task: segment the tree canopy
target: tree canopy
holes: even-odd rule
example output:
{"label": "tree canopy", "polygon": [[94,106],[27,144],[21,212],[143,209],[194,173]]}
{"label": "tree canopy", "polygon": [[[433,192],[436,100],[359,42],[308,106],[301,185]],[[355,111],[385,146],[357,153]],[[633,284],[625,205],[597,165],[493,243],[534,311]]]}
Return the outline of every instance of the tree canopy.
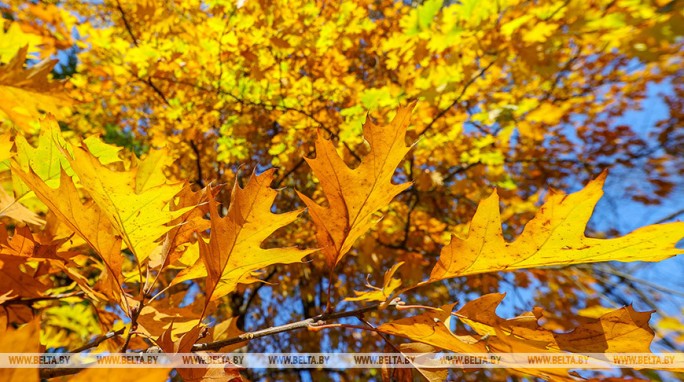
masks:
{"label": "tree canopy", "polygon": [[[9,0],[0,4],[0,273],[0,351],[55,352],[197,351],[372,352],[448,351],[458,353],[604,353],[684,349],[684,312],[666,313],[665,303],[681,304],[684,292],[635,275],[633,270],[683,253],[684,223],[675,221],[683,213],[684,137],[682,126],[684,8],[681,1],[571,0],[414,1],[360,0],[331,2],[314,0],[34,1]],[[573,379],[603,377],[602,372],[559,369],[417,370],[325,369],[305,371],[310,379],[461,380]],[[146,374],[148,380],[305,380],[301,370],[155,369]],[[629,204],[645,211],[661,206],[668,216],[634,223],[641,227],[626,233],[616,220],[591,218],[608,180],[621,191],[597,211],[618,210]],[[4,369],[0,375],[25,381],[46,378],[101,378],[106,369],[66,370]],[[620,377],[672,379],[672,371],[619,369]]]}

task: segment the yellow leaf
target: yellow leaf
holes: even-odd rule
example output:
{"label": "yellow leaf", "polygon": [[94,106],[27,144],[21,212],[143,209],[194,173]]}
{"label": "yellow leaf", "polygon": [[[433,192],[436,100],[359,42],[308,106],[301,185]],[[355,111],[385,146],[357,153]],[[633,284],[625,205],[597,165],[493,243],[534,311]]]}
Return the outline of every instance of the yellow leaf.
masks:
{"label": "yellow leaf", "polygon": [[121,238],[116,232],[114,227],[101,209],[93,203],[84,204],[81,200],[78,191],[71,178],[62,170],[60,182],[56,188],[51,187],[32,170],[25,172],[18,168],[15,163],[13,167],[13,173],[22,179],[64,224],[83,238],[99,255],[103,261],[107,270],[103,275],[101,281],[103,287],[101,291],[116,301],[122,301],[121,296],[122,270],[123,257],[120,252],[121,248]]}
{"label": "yellow leaf", "polygon": [[537,22],[532,29],[525,33],[524,33],[522,37],[525,42],[530,43],[538,43],[546,41],[558,28],[558,24],[553,24],[542,22]]}
{"label": "yellow leaf", "polygon": [[0,135],[0,163],[10,158],[16,154],[11,152],[14,143],[11,139],[12,135],[9,129]]}
{"label": "yellow leaf", "polygon": [[[648,325],[651,312],[636,312],[630,307],[622,308],[603,315],[597,320],[579,326],[569,333],[556,333],[540,326],[537,321],[541,316],[536,313],[527,313],[511,319],[504,319],[496,315],[495,310],[505,295],[496,293],[483,296],[466,304],[459,310],[452,314],[453,304],[412,317],[405,318],[381,325],[377,328],[380,332],[396,335],[458,353],[557,353],[561,352],[584,353],[638,352],[650,352],[649,347],[655,335]],[[547,379],[569,379],[568,370],[559,368],[539,369],[523,369],[515,365],[507,365],[511,370],[519,374],[528,374]],[[455,316],[472,328],[475,333],[465,332],[451,332],[451,319]]]}
{"label": "yellow leaf", "polygon": [[211,231],[209,244],[200,239],[200,256],[203,261],[185,270],[174,280],[173,285],[189,279],[207,276],[206,289],[207,301],[213,301],[235,290],[238,284],[258,282],[254,272],[274,264],[286,264],[298,262],[304,257],[316,250],[301,250],[293,247],[262,249],[262,242],[278,229],[292,223],[301,212],[301,210],[280,214],[271,213],[271,208],[278,191],[269,187],[274,178],[274,168],[259,175],[252,175],[244,189],[238,186],[237,181],[234,186],[227,215],[222,218],[218,215],[218,204],[209,192],[209,202],[211,218]]}
{"label": "yellow leaf", "polygon": [[503,238],[498,196],[496,192],[481,202],[473,219],[466,240],[453,236],[450,244],[443,248],[439,261],[432,270],[429,281],[436,281],[454,277],[507,270],[610,261],[660,261],[682,252],[674,246],[684,235],[684,223],[680,222],[643,227],[625,236],[612,239],[597,239],[585,237],[584,232],[596,204],[602,195],[602,187],[606,176],[605,172],[581,191],[568,195],[554,191],[532,220],[528,222],[522,234],[513,243],[507,243]]}
{"label": "yellow leaf", "polygon": [[[42,43],[42,39],[40,36],[23,32],[18,22],[12,22],[6,31],[4,27],[0,27],[0,63],[8,62],[14,57],[19,49],[26,46],[27,51],[31,53],[39,51],[38,46]],[[9,21],[5,20],[5,26]]]}
{"label": "yellow leaf", "polygon": [[85,147],[74,148],[74,155],[67,158],[73,170],[79,177],[84,188],[102,210],[141,264],[159,244],[154,242],[171,229],[168,223],[192,208],[170,211],[170,201],[183,188],[179,183],[169,184],[157,163],[162,160],[164,154],[151,152],[138,166],[126,171],[115,171],[106,167],[91,153]]}
{"label": "yellow leaf", "polygon": [[406,146],[405,135],[413,105],[398,109],[396,116],[388,126],[378,126],[368,119],[364,125],[364,136],[372,149],[356,169],[349,168],[337,153],[331,141],[325,139],[319,134],[316,144],[316,159],[306,159],[319,181],[328,201],[329,207],[321,206],[305,195],[298,193],[305,203],[315,224],[318,242],[331,268],[337,265],[358,238],[369,230],[375,222],[374,216],[377,211],[388,205],[397,194],[410,187],[411,183],[396,185],[391,182],[395,170],[410,148]]}
{"label": "yellow leaf", "polygon": [[61,117],[61,107],[71,104],[71,100],[63,93],[59,82],[52,82],[47,79],[57,60],[43,61],[28,69],[23,69],[28,49],[24,46],[8,64],[0,67],[0,99],[4,100],[0,104],[0,116],[5,116],[19,128],[24,131],[31,133],[37,131],[35,121],[41,114],[41,110]]}
{"label": "yellow leaf", "polygon": [[73,170],[62,151],[71,152],[71,146],[69,146],[62,136],[57,122],[54,116],[48,115],[43,119],[37,121],[40,128],[40,133],[38,137],[38,145],[34,148],[22,135],[17,135],[15,142],[17,149],[17,153],[15,159],[15,163],[22,171],[27,172],[31,169],[41,179],[51,186],[55,186],[59,180],[61,172],[64,171],[69,176],[73,175]]}
{"label": "yellow leaf", "polygon": [[396,272],[405,262],[399,262],[394,265],[388,270],[384,274],[383,288],[378,288],[367,285],[373,289],[361,292],[355,290],[356,297],[349,297],[344,300],[351,301],[386,301],[391,295],[401,284],[401,280],[393,277]]}

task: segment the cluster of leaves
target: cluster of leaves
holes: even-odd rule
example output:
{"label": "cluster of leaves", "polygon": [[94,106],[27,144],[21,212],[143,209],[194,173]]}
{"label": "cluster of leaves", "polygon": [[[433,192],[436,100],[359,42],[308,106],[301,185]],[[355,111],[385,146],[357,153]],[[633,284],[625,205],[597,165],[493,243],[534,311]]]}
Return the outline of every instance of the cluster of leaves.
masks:
{"label": "cluster of leaves", "polygon": [[[155,346],[168,353],[238,348],[318,351],[322,349],[411,351],[421,345],[453,352],[648,352],[655,333],[649,326],[650,312],[601,307],[601,294],[609,303],[618,298],[596,267],[572,265],[606,262],[659,261],[678,254],[684,223],[652,224],[617,238],[586,237],[585,231],[602,192],[607,170],[645,169],[648,187],[626,188],[626,196],[646,204],[659,204],[670,196],[684,170],[681,141],[682,10],[680,2],[578,1],[427,1],[417,6],[393,1],[259,1],[85,2],[67,0],[55,5],[11,0],[2,6],[4,24],[0,36],[1,161],[0,228],[0,349],[95,351],[143,350]],[[653,125],[653,139],[647,140],[618,118],[640,107],[650,84],[667,83],[675,93],[664,98],[671,115]],[[505,320],[495,313],[506,281],[520,288],[537,285],[540,294],[522,293],[544,306]],[[311,331],[274,330],[258,341],[242,332],[298,320],[341,318],[341,328]],[[571,379],[575,375],[564,369],[525,370],[463,372],[463,378],[507,378],[509,374],[547,379]],[[239,377],[234,370],[178,369],[184,380]],[[76,66],[55,71],[54,55],[69,55]],[[445,379],[444,371],[415,370],[428,379]],[[572,194],[545,190],[579,185],[587,186]],[[37,370],[23,370],[13,378],[39,378]],[[95,379],[100,370],[86,370],[73,378]],[[356,377],[371,377],[375,371],[355,370]],[[395,298],[415,301],[415,311]],[[165,380],[168,369],[149,377]],[[454,313],[455,300],[469,301]],[[374,287],[364,275],[383,281]],[[313,327],[305,320],[295,328]]]}

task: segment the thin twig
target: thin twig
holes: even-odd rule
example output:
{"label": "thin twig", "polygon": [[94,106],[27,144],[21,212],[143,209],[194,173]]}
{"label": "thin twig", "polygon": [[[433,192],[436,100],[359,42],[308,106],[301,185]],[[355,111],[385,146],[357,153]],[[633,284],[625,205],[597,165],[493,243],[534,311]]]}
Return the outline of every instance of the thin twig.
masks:
{"label": "thin twig", "polygon": [[[315,317],[283,325],[241,334],[239,336],[223,340],[207,343],[193,345],[192,351],[217,350],[225,346],[235,344],[254,339],[291,331],[313,327],[320,325],[325,325],[325,321],[358,316],[364,313],[381,309],[381,304],[374,304],[368,306],[349,311],[328,313],[324,313]],[[389,305],[396,305],[396,303],[392,303]]]}
{"label": "thin twig", "polygon": [[79,353],[97,346],[103,342],[116,336],[125,333],[125,326],[115,331],[111,331],[105,334],[98,337],[91,342],[80,347],[70,350],[69,353]]}
{"label": "thin twig", "polygon": [[22,298],[8,300],[0,304],[0,306],[19,305],[24,305],[29,306],[36,302],[58,300],[73,297],[82,297],[86,294],[82,291],[73,292],[55,295],[30,298],[20,299]]}
{"label": "thin twig", "polygon": [[497,57],[486,66],[479,71],[477,75],[473,76],[463,87],[460,93],[454,101],[448,106],[444,109],[439,112],[431,121],[417,136],[421,136],[427,131],[441,118],[453,107],[459,103],[466,92],[471,85],[479,78],[485,74],[488,69],[492,67],[497,60]]}

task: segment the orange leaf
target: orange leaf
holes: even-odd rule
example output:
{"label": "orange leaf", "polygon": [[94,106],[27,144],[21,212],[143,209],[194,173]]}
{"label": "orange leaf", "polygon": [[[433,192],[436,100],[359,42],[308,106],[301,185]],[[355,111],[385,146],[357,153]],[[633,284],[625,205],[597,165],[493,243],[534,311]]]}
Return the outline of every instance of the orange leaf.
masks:
{"label": "orange leaf", "polygon": [[414,105],[398,109],[396,116],[388,126],[378,126],[368,119],[364,125],[364,136],[372,149],[356,169],[352,169],[347,166],[337,153],[332,142],[325,139],[319,134],[316,144],[316,158],[306,159],[319,181],[328,201],[329,207],[321,206],[305,195],[298,193],[306,204],[316,227],[316,236],[331,268],[338,264],[359,237],[368,231],[375,222],[374,214],[382,208],[386,207],[395,196],[409,187],[412,183],[405,183],[398,185],[392,183],[392,178],[398,165],[410,149],[405,142],[405,134]]}
{"label": "orange leaf", "polygon": [[123,258],[120,252],[122,240],[113,226],[100,208],[93,203],[84,204],[81,200],[78,191],[71,178],[62,171],[59,186],[55,188],[51,188],[38,176],[33,171],[23,172],[17,167],[13,166],[14,174],[18,175],[36,194],[40,200],[48,206],[55,215],[73,231],[82,237],[100,256],[107,268],[101,281],[104,293],[115,301],[122,301],[121,294],[122,273],[121,273]]}
{"label": "orange leaf", "polygon": [[[592,322],[581,325],[570,333],[555,333],[538,325],[538,315],[534,313],[527,313],[511,319],[504,319],[496,315],[495,310],[505,295],[496,293],[484,296],[468,303],[458,311],[452,314],[453,304],[412,317],[401,319],[379,326],[378,331],[400,336],[458,353],[557,353],[561,352],[584,353],[627,352],[649,352],[649,346],[655,335],[648,325],[651,312],[636,312],[630,306],[613,311]],[[522,369],[511,366],[511,369],[522,374],[528,374],[543,378],[569,378],[566,369]],[[472,328],[475,333],[455,333],[450,330],[451,325],[450,320],[454,315]]]}
{"label": "orange leaf", "polygon": [[252,175],[244,189],[238,186],[237,181],[232,192],[230,205],[226,216],[222,218],[218,215],[218,206],[213,196],[209,193],[209,201],[211,220],[211,231],[209,244],[200,239],[200,255],[203,262],[185,270],[174,280],[173,285],[189,279],[207,276],[206,287],[207,302],[215,300],[235,290],[238,284],[258,282],[254,272],[274,264],[287,264],[297,262],[315,250],[301,250],[293,247],[265,249],[261,247],[263,241],[275,231],[293,222],[302,211],[296,211],[280,214],[271,213],[271,208],[278,191],[269,187],[274,177],[273,168],[260,175]]}

